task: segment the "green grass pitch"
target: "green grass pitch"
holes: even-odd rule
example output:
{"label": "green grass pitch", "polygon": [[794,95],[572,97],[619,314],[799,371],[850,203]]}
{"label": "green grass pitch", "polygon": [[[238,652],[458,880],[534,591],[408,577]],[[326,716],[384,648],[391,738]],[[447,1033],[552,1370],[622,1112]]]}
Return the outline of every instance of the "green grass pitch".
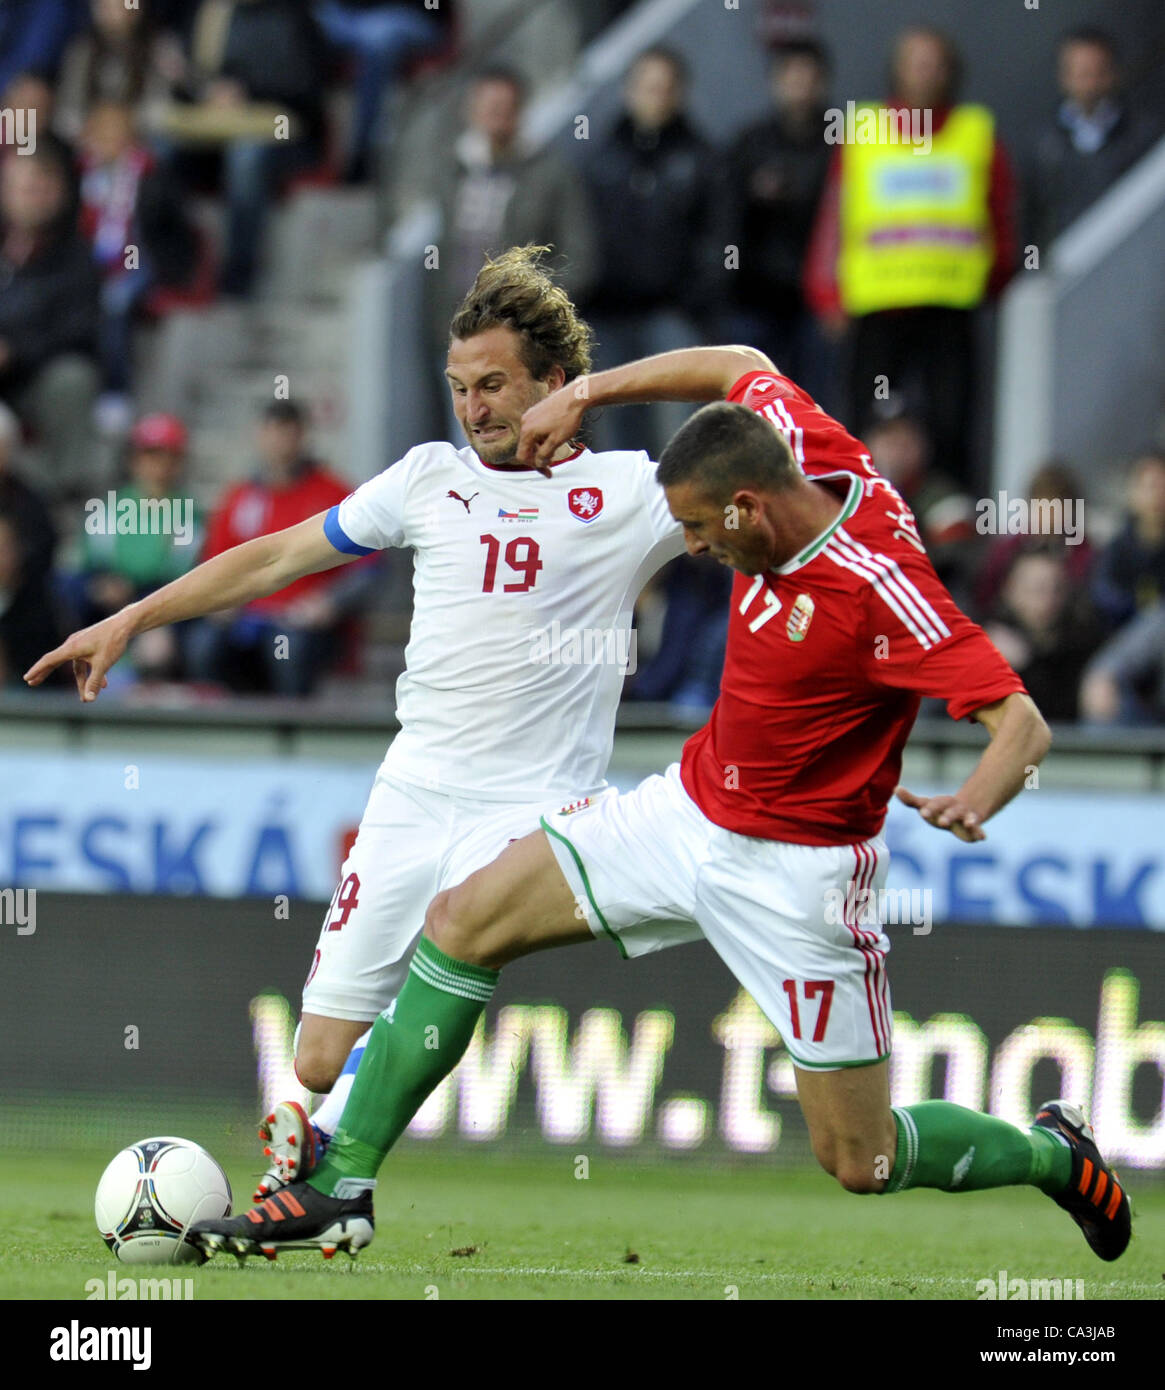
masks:
{"label": "green grass pitch", "polygon": [[[394,1155],[381,1173],[375,1243],[353,1263],[341,1255],[328,1264],[318,1254],[285,1254],[275,1264],[253,1258],[242,1268],[222,1255],[204,1267],[137,1268],[118,1265],[100,1243],[92,1217],[92,1190],[109,1155],[58,1151],[32,1155],[7,1152],[0,1162],[0,1298],[85,1300],[87,1280],[142,1275],[191,1277],[195,1299],[781,1299],[974,1300],[977,1280],[1007,1277],[1083,1279],[1086,1299],[1159,1299],[1164,1289],[1165,1187],[1131,1173],[1136,1214],[1133,1246],[1119,1262],[1108,1266],[1092,1256],[1072,1221],[1032,1188],[955,1196],[921,1191],[887,1198],[848,1196],[822,1173],[781,1169],[646,1164],[604,1152],[591,1155],[589,1178],[575,1178],[575,1151],[516,1159],[502,1155],[412,1150]],[[237,1202],[248,1201],[257,1164],[227,1164]]]}

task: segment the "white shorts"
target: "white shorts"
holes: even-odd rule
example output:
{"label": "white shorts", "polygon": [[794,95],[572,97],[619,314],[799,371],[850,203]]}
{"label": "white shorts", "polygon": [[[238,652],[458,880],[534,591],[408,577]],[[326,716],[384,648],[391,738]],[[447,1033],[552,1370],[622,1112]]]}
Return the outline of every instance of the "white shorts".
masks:
{"label": "white shorts", "polygon": [[576,809],[545,815],[541,822],[558,861],[596,937],[611,936],[625,956],[635,956],[704,936],[779,1032],[793,1061],[801,1067],[828,1070],[875,1063],[890,1055],[893,1019],[884,959],[890,943],[869,907],[884,884],[890,856],[881,837],[852,845],[821,847],[774,841],[731,832],[710,822],[685,791],[676,764],[625,795],[610,789]]}
{"label": "white shorts", "polygon": [[428,905],[439,890],[456,885],[500,854],[510,841],[536,831],[547,802],[518,803],[468,800],[377,775],[354,843],[342,867],[340,883],[326,913],[303,994],[303,1012],[355,1021],[373,1021],[395,998],[403,984]]}

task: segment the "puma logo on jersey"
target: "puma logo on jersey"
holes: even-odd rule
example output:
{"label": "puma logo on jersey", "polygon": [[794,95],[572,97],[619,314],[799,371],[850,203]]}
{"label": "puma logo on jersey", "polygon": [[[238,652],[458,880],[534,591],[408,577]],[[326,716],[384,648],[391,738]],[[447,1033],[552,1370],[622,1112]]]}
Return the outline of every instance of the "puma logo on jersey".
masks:
{"label": "puma logo on jersey", "polygon": [[447,498],[454,499],[462,503],[468,514],[470,511],[470,502],[480,494],[476,492],[468,499],[462,497],[454,490],[447,491]]}

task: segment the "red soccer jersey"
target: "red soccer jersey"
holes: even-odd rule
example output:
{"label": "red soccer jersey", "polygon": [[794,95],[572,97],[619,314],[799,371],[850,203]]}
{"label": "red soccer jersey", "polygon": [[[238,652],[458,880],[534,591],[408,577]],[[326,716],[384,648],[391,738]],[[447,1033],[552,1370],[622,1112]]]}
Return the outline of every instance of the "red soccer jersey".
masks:
{"label": "red soccer jersey", "polygon": [[942,697],[955,720],[1025,687],[981,629],[960,611],[938,579],[924,551],[913,516],[897,491],[872,467],[867,450],[791,381],[774,373],[752,372],[737,382],[729,397],[762,415],[784,434],[803,473],[835,489],[843,509],[826,531],[780,569],[752,578],[735,576],[721,692],[708,723],[685,744],[680,772],[686,789],[711,822],[745,835],[812,845],[849,844],[878,834],[900,772],[901,754],[923,696]]}
{"label": "red soccer jersey", "polygon": [[[217,506],[211,519],[202,557],[204,561],[257,536],[271,534],[297,524],[336,505],[348,495],[350,487],[318,464],[312,463],[285,487],[277,489],[260,480],[247,481],[231,488]],[[246,608],[259,612],[276,613],[302,597],[328,587],[337,581],[339,573],[333,570],[303,576],[279,591],[252,601]]]}

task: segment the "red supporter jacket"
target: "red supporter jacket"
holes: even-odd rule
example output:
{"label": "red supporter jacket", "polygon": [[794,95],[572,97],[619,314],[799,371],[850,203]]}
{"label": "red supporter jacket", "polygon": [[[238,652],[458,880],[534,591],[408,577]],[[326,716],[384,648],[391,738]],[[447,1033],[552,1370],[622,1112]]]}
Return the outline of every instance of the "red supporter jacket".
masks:
{"label": "red supporter jacket", "polygon": [[[264,479],[253,479],[230,488],[213,512],[202,557],[205,561],[243,542],[293,526],[338,504],[352,491],[349,486],[316,462],[307,459],[302,469],[286,488],[274,488]],[[249,611],[275,613],[302,598],[334,584],[343,574],[343,567],[302,577],[276,593],[255,600],[246,606]]]}

